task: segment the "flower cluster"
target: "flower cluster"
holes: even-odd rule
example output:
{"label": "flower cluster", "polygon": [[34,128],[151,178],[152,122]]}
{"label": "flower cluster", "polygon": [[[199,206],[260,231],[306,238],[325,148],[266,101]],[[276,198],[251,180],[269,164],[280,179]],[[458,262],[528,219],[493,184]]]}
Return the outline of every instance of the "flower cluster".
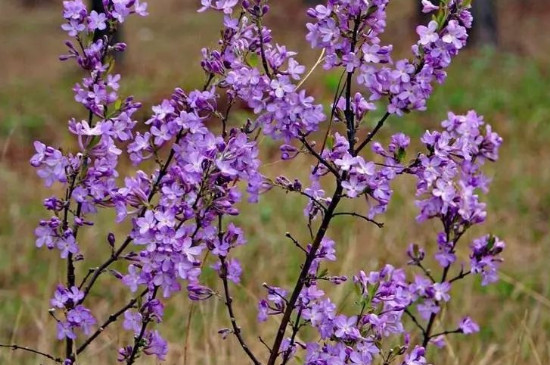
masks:
{"label": "flower cluster", "polygon": [[[262,5],[260,0],[243,1],[243,11],[238,17],[231,12],[237,1],[217,1],[215,5],[210,5],[210,1],[203,1],[203,3],[225,12],[223,39],[219,41],[223,45],[220,51],[203,50],[204,58],[202,65],[206,71],[224,77],[220,85],[228,89],[228,95],[232,98],[241,98],[258,116],[254,123],[253,128],[262,128],[263,133],[276,139],[284,139],[287,143],[291,140],[310,133],[318,129],[320,124],[325,118],[322,106],[314,103],[314,99],[303,90],[298,90],[296,84],[301,79],[306,69],[294,57],[296,53],[289,50],[283,45],[273,44],[271,31],[261,24],[261,19],[269,10],[268,5]],[[258,61],[250,62],[253,54]],[[261,65],[253,66],[255,62]]]}
{"label": "flower cluster", "polygon": [[[420,210],[419,221],[434,219],[441,221],[444,230],[437,235],[438,250],[434,257],[443,270],[443,277],[437,281],[428,269],[424,249],[412,244],[407,251],[411,264],[423,270],[409,279],[406,270],[387,265],[380,271],[367,274],[362,271],[353,278],[360,291],[359,310],[349,315],[337,312],[336,306],[317,285],[320,278],[338,285],[345,280],[330,280],[330,276],[318,274],[323,260],[336,260],[334,241],[323,237],[295,306],[296,320],[303,326],[311,326],[318,331],[321,341],[303,343],[287,337],[280,347],[286,356],[292,356],[300,349],[305,350],[306,364],[371,364],[377,356],[387,353],[384,343],[386,337],[404,336],[405,340],[402,346],[392,349],[394,356],[405,354],[403,364],[427,364],[424,354],[427,344],[441,346],[445,334],[456,333],[471,334],[479,331],[479,326],[468,317],[464,317],[454,329],[438,333],[431,333],[434,320],[446,302],[450,301],[452,283],[471,274],[481,274],[483,286],[497,280],[497,267],[502,260],[499,256],[505,244],[497,238],[489,235],[473,241],[470,248],[471,270],[465,271],[463,262],[456,274],[450,270],[457,261],[458,242],[468,228],[483,221],[485,217],[485,206],[480,200],[479,192],[487,192],[489,181],[480,170],[485,161],[495,161],[502,140],[476,113],[470,112],[466,115],[449,114],[448,119],[442,122],[443,132],[427,131],[422,138],[428,154],[418,154],[416,159],[406,166],[402,162],[406,149],[410,146],[410,138],[401,133],[393,135],[387,148],[376,142],[372,145],[372,153],[384,158],[384,163],[365,162],[364,157],[350,155],[348,141],[336,132],[331,148],[323,151],[320,165],[314,169],[319,177],[334,171],[346,197],[353,198],[356,191],[376,199],[375,189],[387,185],[390,180],[401,174],[408,173],[417,177],[417,203]],[[264,321],[268,315],[281,315],[290,304],[287,289],[267,286],[269,296],[259,302],[259,318]],[[324,198],[324,190],[309,188],[303,191],[310,198],[309,211],[325,215],[331,199]],[[407,327],[409,318],[420,329],[423,337],[422,346],[412,347],[409,341],[410,333]],[[301,185],[281,177],[276,182],[290,191],[301,191]],[[362,188],[353,191],[350,186],[367,180],[372,177],[372,189],[367,184]],[[447,193],[442,194],[443,186],[447,186]],[[310,253],[310,246],[304,251]]]}
{"label": "flower cluster", "polygon": [[446,76],[445,70],[449,65],[453,57],[465,46],[468,28],[472,26],[472,19],[467,2],[460,0],[453,0],[441,9],[426,0],[424,8],[426,13],[439,12],[438,16],[426,26],[420,26],[416,29],[420,39],[412,48],[414,60],[402,59],[394,62],[391,57],[392,45],[382,45],[380,37],[386,26],[386,8],[389,0],[350,1],[344,0],[336,0],[309,10],[307,14],[316,21],[307,25],[309,31],[307,38],[313,47],[326,49],[325,68],[329,69],[340,66],[350,73],[357,71],[357,81],[369,90],[371,102],[385,97],[389,98],[388,112],[401,115],[408,110],[425,110],[427,100],[433,91],[432,82],[443,82]]}
{"label": "flower cluster", "polygon": [[89,309],[79,304],[84,297],[84,293],[74,286],[72,288],[68,289],[61,285],[58,285],[50,304],[56,309],[63,310],[66,320],[57,320],[57,336],[59,340],[66,338],[75,339],[76,335],[75,331],[78,329],[82,330],[84,334],[89,335],[92,327],[96,324],[96,320]]}

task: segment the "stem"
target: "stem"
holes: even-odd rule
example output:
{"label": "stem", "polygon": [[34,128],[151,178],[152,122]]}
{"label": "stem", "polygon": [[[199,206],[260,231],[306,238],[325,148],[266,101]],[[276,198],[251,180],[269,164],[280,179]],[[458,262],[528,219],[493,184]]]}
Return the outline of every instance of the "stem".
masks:
{"label": "stem", "polygon": [[106,321],[81,345],[78,348],[76,352],[77,355],[81,353],[101,334],[110,324],[114,322],[123,314],[129,309],[135,306],[139,299],[140,298],[147,294],[148,290],[145,290],[137,297],[133,299],[118,311],[110,315]]}
{"label": "stem", "polygon": [[374,129],[369,133],[364,141],[359,145],[355,151],[355,155],[356,154],[360,153],[363,148],[368,144],[370,143],[377,133],[383,126],[385,122],[391,114],[387,111],[384,115],[378,122]]}
{"label": "stem", "polygon": [[318,159],[320,163],[324,165],[337,179],[339,182],[340,178],[340,175],[338,171],[331,165],[318,153],[317,153],[304,137],[301,137],[300,140],[306,148],[312,155]]}
{"label": "stem", "polygon": [[41,351],[30,348],[25,346],[21,346],[14,344],[9,344],[11,345],[5,344],[0,344],[0,347],[9,348],[13,350],[13,351],[20,350],[40,355],[49,359],[57,363],[61,363],[64,361],[60,358],[57,358],[51,355]]}
{"label": "stem", "polygon": [[296,337],[300,329],[300,321],[302,312],[301,308],[298,312],[297,316],[292,329],[292,333],[289,345],[289,348],[285,352],[283,356],[283,358],[282,365],[284,365],[289,361],[291,353],[292,353],[292,347],[294,346],[295,340]]}
{"label": "stem", "polygon": [[265,53],[264,41],[262,32],[261,17],[262,16],[258,16],[257,18],[256,16],[256,23],[258,31],[258,35],[260,46],[260,53],[261,57],[262,65],[267,76],[271,79],[271,75],[267,61],[267,59]]}
{"label": "stem", "polygon": [[[151,319],[145,319],[142,324],[142,326],[139,335],[134,338],[134,343],[131,354],[127,361],[127,365],[131,365],[134,364],[137,355],[142,341],[145,334],[146,329],[148,325],[151,321]],[[148,300],[153,300],[156,296],[159,288],[157,285],[153,291],[151,298]]]}
{"label": "stem", "polygon": [[[347,178],[344,176],[340,176],[339,172],[333,167],[309,145],[304,136],[300,139],[308,151],[312,154],[335,175],[337,184],[335,191],[328,207],[325,212],[323,219],[312,244],[290,298],[288,302],[276,335],[270,356],[268,361],[268,365],[274,365],[279,355],[279,350],[286,332],[286,329],[288,325],[300,294],[307,281],[308,274],[317,252],[324,237],[331,221],[335,214],[335,211],[342,197],[343,188],[341,184],[341,180]],[[345,115],[348,133],[349,150],[350,154],[355,155],[354,147],[355,141],[355,117],[351,105],[351,85],[354,71],[347,73],[345,93],[346,105]],[[360,15],[355,20],[351,47],[351,51],[354,52],[357,41],[357,37],[360,24]],[[288,361],[283,358],[283,362]]]}
{"label": "stem", "polygon": [[271,353],[268,361],[268,365],[274,365],[279,355],[279,350],[292,314],[299,296],[307,280],[309,270],[315,258],[321,242],[325,235],[336,208],[341,199],[341,194],[343,189],[340,183],[338,183],[328,208],[321,224],[318,230],[310,250],[302,267],[302,269],[289,300],[278,329],[276,337],[273,344]]}
{"label": "stem", "polygon": [[[240,327],[238,326],[234,312],[232,304],[233,300],[230,294],[228,282],[227,277],[227,266],[225,258],[222,256],[219,257],[221,263],[220,276],[222,280],[224,289],[225,302],[228,312],[233,330],[233,333],[237,339],[240,345],[251,360],[255,365],[260,365],[261,363],[252,352],[246,343],[242,336],[242,332]],[[219,219],[221,223],[221,215]]]}
{"label": "stem", "polygon": [[[352,109],[351,102],[351,91],[353,76],[355,69],[347,73],[346,84],[345,99],[346,103],[346,107],[344,113],[346,119],[347,131],[347,136],[349,144],[349,150],[350,154],[354,155],[355,135],[356,130],[355,125],[355,114]],[[354,22],[354,26],[352,39],[351,44],[351,53],[354,53],[357,42],[357,37],[360,24],[360,19],[361,15],[358,15]]]}
{"label": "stem", "polygon": [[426,331],[424,328],[413,314],[407,309],[405,309],[404,313],[408,315],[412,320],[415,325],[419,328],[423,336],[425,335]]}
{"label": "stem", "polygon": [[[422,346],[426,349],[432,336],[431,337],[431,333],[437,314],[433,312],[430,316],[424,335]],[[451,233],[450,230],[450,224],[447,224],[445,220],[443,220],[443,225],[445,230],[446,238],[446,242],[450,242]],[[448,265],[450,266],[445,267],[443,271],[441,279],[438,283],[442,283],[446,281],[449,272],[452,265]],[[455,236],[453,240],[451,252],[454,252],[454,250],[458,241],[462,236],[464,232],[457,234],[455,232]],[[440,304],[437,301],[436,304]]]}
{"label": "stem", "polygon": [[340,216],[351,216],[355,217],[360,218],[374,224],[379,228],[383,228],[384,227],[384,223],[381,223],[367,217],[363,215],[353,212],[341,212],[337,213],[334,213],[333,217]]}
{"label": "stem", "polygon": [[430,339],[433,338],[444,335],[453,334],[463,333],[462,332],[462,330],[458,329],[454,330],[449,330],[434,334],[430,336]]}

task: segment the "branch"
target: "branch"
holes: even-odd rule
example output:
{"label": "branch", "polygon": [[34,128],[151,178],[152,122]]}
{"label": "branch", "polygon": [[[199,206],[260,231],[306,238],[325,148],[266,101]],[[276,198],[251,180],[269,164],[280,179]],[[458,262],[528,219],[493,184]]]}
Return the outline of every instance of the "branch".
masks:
{"label": "branch", "polygon": [[445,331],[431,335],[432,336],[429,336],[430,339],[433,338],[444,335],[453,334],[457,334],[462,333],[462,331],[461,329],[457,329],[455,330],[451,330]]}
{"label": "branch", "polygon": [[471,271],[467,271],[465,272],[461,270],[461,271],[457,276],[447,282],[452,283],[454,283],[453,282],[461,279],[471,274]]}
{"label": "branch", "polygon": [[[228,282],[227,277],[227,265],[224,256],[219,256],[221,264],[220,273],[220,278],[222,279],[224,290],[225,302],[233,329],[233,332],[242,348],[255,365],[260,365],[261,363],[255,356],[247,345],[242,336],[241,329],[238,325],[235,316],[232,304],[233,300],[230,295]],[[221,222],[221,215],[219,219]]]}
{"label": "branch", "polygon": [[321,155],[317,153],[304,137],[302,136],[300,140],[309,152],[322,164],[331,172],[334,174],[338,181],[340,181],[340,175],[338,171],[324,159]]}
{"label": "branch", "polygon": [[[99,277],[113,262],[117,261],[120,256],[132,241],[132,237],[128,235],[123,243],[116,252],[115,252],[101,265],[96,269],[88,284],[83,291],[84,297],[76,304],[81,304],[85,300],[96,281]],[[148,202],[150,203],[157,191],[159,185],[163,177],[167,174],[168,168],[175,156],[175,151],[173,147],[178,144],[185,134],[183,129],[181,129],[176,137],[174,144],[173,144],[166,162],[161,168],[148,196]],[[206,82],[203,87],[203,91],[207,89],[214,79],[214,75],[210,73]],[[139,212],[138,217],[143,217],[148,208],[144,206]]]}
{"label": "branch", "polygon": [[127,304],[118,311],[110,315],[106,321],[81,345],[78,348],[76,353],[77,355],[83,352],[88,346],[92,342],[112,323],[114,322],[123,314],[129,309],[135,306],[139,299],[140,298],[147,294],[148,290],[144,290],[139,296],[133,299]]}
{"label": "branch", "polygon": [[292,329],[292,334],[291,336],[289,345],[283,356],[282,365],[284,365],[290,360],[290,356],[292,352],[292,348],[294,345],[296,337],[300,329],[300,321],[302,312],[301,308],[298,312],[297,316]]}
{"label": "branch", "polygon": [[335,210],[341,199],[341,194],[343,190],[342,186],[338,184],[332,197],[331,202],[323,219],[312,244],[292,293],[287,305],[278,329],[276,337],[274,341],[268,362],[268,365],[274,365],[279,355],[279,350],[286,332],[286,329],[290,320],[300,294],[307,280],[308,273],[315,258],[321,242],[325,235],[332,218]]}
{"label": "branch", "polygon": [[308,252],[307,251],[290,233],[291,232],[288,232],[284,235],[288,238],[295,244],[295,246],[302,250],[307,255]]}
{"label": "branch", "polygon": [[371,141],[382,127],[383,126],[385,122],[391,114],[387,111],[384,115],[378,122],[374,129],[369,133],[364,141],[359,145],[355,151],[355,154],[359,154],[364,147],[371,142]]}
{"label": "branch", "polygon": [[[127,365],[131,365],[134,364],[137,355],[144,336],[145,334],[146,329],[148,325],[151,321],[151,319],[145,319],[142,324],[142,326],[139,335],[134,338],[134,344],[130,356],[127,361]],[[156,296],[159,288],[160,287],[156,286],[153,292],[150,300],[153,300]]]}
{"label": "branch", "polygon": [[413,322],[420,330],[423,336],[425,336],[426,332],[426,331],[423,326],[422,326],[414,315],[407,309],[405,309],[404,312],[406,314],[411,318]]}
{"label": "branch", "polygon": [[[347,136],[349,144],[349,153],[354,156],[356,153],[354,149],[356,128],[355,127],[355,114],[352,108],[351,101],[351,91],[353,76],[355,69],[353,70],[347,73],[346,83],[345,100],[346,104],[344,113],[346,120],[347,132]],[[359,14],[354,21],[354,26],[351,44],[351,52],[354,53],[357,42],[358,31],[361,23],[361,15]]]}
{"label": "branch", "polygon": [[385,223],[378,222],[363,215],[357,213],[351,212],[339,212],[333,214],[334,217],[339,216],[351,216],[360,218],[365,220],[376,225],[379,228],[383,228],[384,224]]}
{"label": "branch", "polygon": [[265,53],[264,41],[262,32],[261,17],[262,16],[257,16],[256,19],[256,23],[258,30],[258,34],[260,46],[260,53],[261,57],[262,65],[267,76],[271,79],[271,74],[268,66],[267,59]]}
{"label": "branch", "polygon": [[7,344],[0,344],[0,347],[9,348],[13,350],[13,351],[20,350],[40,355],[49,359],[57,363],[63,363],[63,361],[61,358],[57,358],[49,354],[25,346],[21,346],[14,344],[9,345]]}

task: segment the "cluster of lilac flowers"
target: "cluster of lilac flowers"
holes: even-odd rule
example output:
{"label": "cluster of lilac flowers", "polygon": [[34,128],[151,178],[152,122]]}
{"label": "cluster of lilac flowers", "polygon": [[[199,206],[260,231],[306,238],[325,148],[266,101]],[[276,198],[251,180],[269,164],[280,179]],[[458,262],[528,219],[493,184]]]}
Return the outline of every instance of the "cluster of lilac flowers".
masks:
{"label": "cluster of lilac flowers", "polygon": [[[472,241],[470,269],[466,270],[466,263],[459,262],[456,254],[459,240],[467,229],[484,221],[486,214],[485,205],[479,201],[479,192],[487,192],[489,180],[481,173],[483,162],[496,160],[502,139],[488,126],[484,127],[482,118],[470,111],[466,116],[449,113],[449,118],[442,123],[443,132],[427,131],[422,138],[428,154],[420,154],[408,165],[401,165],[402,156],[409,143],[409,138],[402,134],[393,135],[387,149],[375,142],[372,146],[373,154],[385,157],[380,174],[395,176],[406,173],[418,177],[417,202],[420,213],[417,220],[435,219],[441,221],[443,231],[437,235],[438,250],[434,258],[444,271],[441,278],[436,279],[427,268],[425,251],[412,243],[408,251],[410,265],[419,267],[420,271],[409,279],[406,270],[387,265],[380,271],[367,274],[362,271],[353,278],[361,293],[356,314],[348,315],[337,312],[336,306],[319,286],[319,280],[325,280],[339,286],[347,277],[319,276],[322,271],[319,264],[324,260],[336,260],[334,241],[324,237],[315,257],[316,265],[312,265],[296,304],[297,321],[317,329],[321,341],[301,343],[286,337],[280,349],[293,355],[300,350],[305,351],[306,364],[371,364],[377,356],[394,356],[405,353],[410,347],[411,330],[407,328],[407,321],[413,320],[423,336],[423,345],[412,348],[402,364],[428,364],[423,355],[427,344],[443,345],[443,336],[452,333],[472,334],[479,331],[478,325],[468,317],[464,317],[454,329],[431,334],[434,318],[451,298],[450,293],[452,284],[470,274],[480,274],[483,286],[496,281],[498,264],[503,260],[499,256],[505,244],[494,236],[487,235]],[[346,197],[350,197],[348,184],[377,175],[378,163],[364,161],[360,156],[352,157],[348,152],[348,146],[344,137],[336,134],[333,149],[322,154],[328,167],[324,167],[325,174],[332,166],[341,179],[345,176],[357,176],[341,183]],[[269,295],[259,303],[259,320],[266,320],[268,315],[281,315],[289,304],[288,289],[266,286]],[[401,346],[392,350],[384,347],[384,338],[400,336],[405,339]],[[322,206],[317,211],[321,214],[330,202],[319,198],[318,193],[311,207]],[[373,194],[366,182],[365,187],[358,190],[363,195]],[[288,189],[296,184],[286,180]],[[308,194],[316,195],[309,189]],[[278,182],[284,185],[281,177]]]}
{"label": "cluster of lilac flowers", "polygon": [[[327,5],[319,5],[307,12],[316,22],[307,24],[308,32],[307,39],[313,47],[326,49],[325,65],[326,70],[341,66],[348,72],[357,71],[357,82],[366,87],[370,94],[369,102],[385,98],[389,100],[387,108],[388,112],[400,115],[411,110],[425,110],[427,100],[433,91],[433,81],[441,83],[446,79],[445,69],[450,65],[451,59],[466,45],[467,31],[472,25],[472,18],[467,5],[461,0],[451,0],[446,2],[444,15],[433,20],[426,26],[417,26],[417,32],[421,39],[411,48],[415,58],[394,61],[391,56],[393,45],[383,45],[379,37],[386,27],[386,10],[389,0],[354,1],[340,0],[330,0]],[[431,13],[438,11],[439,7],[426,0],[424,4],[424,12]],[[373,104],[368,103],[367,108],[376,108]]]}
{"label": "cluster of lilac flowers", "polygon": [[[435,20],[416,29],[420,39],[413,47],[414,60],[391,60],[392,45],[382,45],[379,37],[385,28],[387,0],[331,0],[308,11],[315,23],[308,24],[307,39],[313,47],[322,49],[325,69],[339,68],[348,76],[335,97],[330,115],[301,88],[307,69],[297,61],[297,53],[273,42],[272,31],[262,24],[269,7],[264,0],[203,0],[200,11],[213,10],[223,13],[224,29],[217,49],[203,49],[202,67],[207,75],[203,88],[187,92],[177,87],[171,96],[152,108],[152,115],[139,130],[133,116],[142,104],[118,94],[121,76],[111,73],[114,52],[123,52],[126,45],[111,43],[117,26],[132,14],[147,15],[147,5],[136,0],[104,0],[105,13],[88,12],[81,0],[64,1],[64,29],[72,39],[62,60],[74,59],[87,75],[74,88],[75,100],[87,110],[88,120],[70,119],[68,128],[78,141],[77,151],[71,153],[37,142],[31,162],[47,186],[60,182],[66,189],[63,197],[50,197],[43,202],[53,216],[41,221],[35,231],[37,246],[58,250],[67,263],[67,284],[58,286],[51,302],[60,340],[66,340],[66,364],[74,364],[77,356],[109,325],[123,315],[123,327],[133,335],[133,342],[119,349],[118,360],[132,365],[141,353],[166,359],[167,343],[153,326],[162,322],[165,304],[157,296],[166,299],[185,289],[192,301],[223,297],[232,328],[219,330],[224,337],[233,333],[253,364],[262,364],[244,338],[234,314],[229,282],[239,283],[245,267],[231,254],[233,249],[246,244],[245,232],[227,219],[238,214],[244,186],[250,203],[257,203],[261,194],[276,186],[308,198],[304,211],[312,237],[304,245],[288,233],[306,259],[293,289],[264,284],[268,295],[258,303],[260,322],[274,315],[281,322],[266,364],[273,365],[280,358],[284,364],[301,352],[306,364],[371,364],[379,359],[409,365],[427,364],[425,353],[428,344],[440,345],[445,334],[478,332],[479,327],[467,316],[455,328],[434,334],[434,320],[450,297],[451,285],[470,274],[480,274],[484,286],[496,280],[504,243],[490,234],[472,241],[469,270],[457,257],[458,242],[468,228],[485,220],[486,208],[479,195],[487,192],[489,181],[480,170],[485,161],[496,161],[501,140],[473,111],[463,116],[450,113],[441,131],[426,132],[421,141],[427,149],[411,161],[405,161],[411,138],[400,132],[392,136],[387,146],[373,140],[389,115],[424,109],[434,81],[443,82],[451,60],[465,44],[472,21],[467,1],[450,0],[438,7],[424,0],[425,12],[436,12]],[[377,272],[360,272],[352,278],[357,289],[357,310],[346,314],[338,311],[328,292],[330,285],[343,285],[349,278],[344,275],[329,275],[323,267],[326,261],[336,261],[337,243],[325,235],[335,215],[355,216],[382,227],[375,219],[386,211],[392,197],[391,182],[405,173],[417,177],[418,221],[433,219],[442,222],[435,257],[443,275],[436,279],[429,269],[424,249],[412,243],[408,250],[409,264],[420,271],[413,276],[389,265]],[[107,259],[77,283],[77,268],[86,260],[86,249],[79,244],[78,231],[94,224],[93,217],[101,208],[114,210],[117,223],[128,221],[132,227],[126,237],[118,240],[112,232],[106,239]],[[298,180],[280,176],[272,181],[261,174],[257,136],[260,132],[283,143],[280,148],[283,161],[308,153],[316,159],[307,188]],[[107,271],[135,295],[128,304],[92,332],[98,322],[86,306],[89,293]],[[358,147],[357,133],[380,101],[387,100],[386,114]],[[329,126],[320,150],[310,136],[328,119],[345,123],[346,135]],[[244,125],[232,126],[230,112],[237,101],[247,106],[253,116]],[[218,273],[223,289],[205,287],[200,278],[206,263]],[[360,198],[366,202],[365,212],[337,212],[339,201]],[[314,328],[319,339],[303,342],[296,336],[304,326]],[[137,167],[135,173],[123,176],[116,168],[123,157]],[[110,266],[119,260],[127,265],[121,274]],[[336,187],[331,197],[325,190],[329,179]],[[93,42],[93,33],[104,30],[107,35]],[[413,336],[412,323],[420,332],[420,341]],[[362,90],[351,93],[354,78]],[[220,131],[208,127],[218,121]],[[142,171],[153,163],[155,167],[151,172]],[[361,153],[369,143],[371,154]],[[220,106],[221,93],[227,102]]]}
{"label": "cluster of lilac flowers", "polygon": [[91,331],[91,327],[96,324],[96,320],[89,310],[83,306],[78,304],[84,298],[84,293],[74,286],[70,290],[59,284],[50,302],[51,306],[57,309],[63,310],[66,318],[65,320],[57,320],[58,339],[61,340],[65,338],[76,339],[76,335],[75,331],[78,329],[82,330],[84,334],[89,335]]}

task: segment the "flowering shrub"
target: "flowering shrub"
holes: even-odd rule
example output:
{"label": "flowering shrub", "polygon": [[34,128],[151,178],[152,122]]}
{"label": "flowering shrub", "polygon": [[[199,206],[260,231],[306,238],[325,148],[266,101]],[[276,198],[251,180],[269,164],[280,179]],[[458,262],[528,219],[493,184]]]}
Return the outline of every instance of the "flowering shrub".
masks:
{"label": "flowering shrub", "polygon": [[[478,333],[480,327],[468,316],[444,331],[434,332],[434,325],[456,281],[476,275],[484,286],[497,280],[504,242],[489,234],[476,239],[469,245],[469,264],[456,257],[464,232],[486,219],[486,208],[479,195],[488,191],[489,180],[481,170],[485,162],[497,160],[501,138],[473,111],[461,116],[450,113],[439,131],[426,131],[420,141],[425,149],[407,154],[411,139],[403,133],[394,134],[387,145],[377,141],[378,133],[389,118],[424,110],[435,84],[444,82],[452,58],[465,46],[472,20],[469,0],[445,0],[437,6],[427,0],[422,1],[425,13],[433,13],[433,21],[417,27],[418,42],[412,46],[412,58],[393,60],[391,44],[383,44],[379,37],[385,31],[387,0],[332,0],[308,10],[307,41],[320,51],[324,70],[340,70],[343,74],[332,105],[317,104],[302,86],[309,73],[297,60],[296,53],[272,41],[271,30],[262,24],[270,9],[265,0],[202,0],[200,11],[222,11],[224,29],[217,49],[204,48],[202,64],[207,78],[202,89],[190,91],[175,89],[170,98],[153,107],[151,117],[139,128],[133,116],[142,104],[118,93],[121,76],[112,73],[113,53],[125,51],[125,44],[111,42],[118,26],[133,14],[147,16],[147,5],[137,0],[103,0],[105,13],[89,12],[81,0],[63,2],[68,53],[60,58],[77,62],[86,75],[73,89],[76,101],[87,111],[87,120],[70,119],[68,127],[79,143],[76,151],[68,152],[37,142],[31,162],[46,185],[63,184],[66,193],[43,200],[49,214],[36,227],[36,245],[55,251],[66,263],[66,283],[58,284],[52,296],[50,313],[57,323],[57,338],[66,344],[63,357],[16,345],[8,346],[39,354],[61,364],[77,364],[77,357],[119,317],[131,340],[118,353],[118,360],[132,365],[141,355],[153,355],[163,360],[169,351],[160,325],[168,299],[184,291],[193,300],[206,300],[218,294],[223,298],[232,327],[218,331],[223,336],[234,335],[252,364],[285,364],[293,359],[306,364],[427,364],[426,351],[429,345],[442,346],[446,335]],[[303,259],[299,276],[290,286],[278,287],[265,283],[266,296],[258,304],[258,321],[276,316],[280,326],[264,353],[256,352],[235,319],[230,283],[239,283],[244,266],[233,256],[233,250],[246,244],[245,232],[231,221],[242,198],[244,184],[248,202],[255,203],[272,188],[307,197],[304,214],[311,233],[310,241],[301,243],[287,232]],[[330,285],[341,285],[348,277],[328,274],[323,263],[337,260],[337,243],[326,235],[335,216],[361,219],[383,228],[378,218],[385,213],[392,196],[392,181],[406,174],[416,177],[417,222],[434,220],[440,223],[434,260],[440,272],[432,269],[423,247],[412,243],[408,248],[409,267],[399,269],[388,264],[375,272],[354,274],[357,307],[346,313],[338,311],[330,296]],[[101,265],[77,279],[77,267],[86,265],[86,249],[79,241],[79,231],[93,228],[95,214],[104,209],[116,211],[116,222],[131,222],[131,229],[124,239],[111,234],[105,239],[110,249]],[[257,138],[260,132],[279,142],[283,161],[304,154],[314,157],[308,183],[282,176],[270,180],[261,174]],[[95,287],[109,272],[134,295],[132,299],[106,319],[96,318],[88,300]],[[220,294],[201,283],[201,272],[208,255],[215,259],[212,267],[218,274],[222,288]],[[245,104],[253,115],[243,126],[231,122],[231,109],[237,103]],[[356,199],[365,201],[364,211],[341,212],[341,202]],[[119,159],[128,159],[137,169],[125,177],[117,170]],[[310,342],[299,341],[299,332],[308,327],[318,334]],[[383,108],[384,116],[371,127],[373,111]],[[208,128],[206,122],[219,121],[221,133]],[[106,37],[93,42],[95,31],[107,31]],[[325,135],[320,144],[312,140],[319,130]],[[111,268],[117,262],[126,264],[122,273]],[[147,171],[147,159],[157,167]],[[228,101],[220,106],[220,96]]]}

